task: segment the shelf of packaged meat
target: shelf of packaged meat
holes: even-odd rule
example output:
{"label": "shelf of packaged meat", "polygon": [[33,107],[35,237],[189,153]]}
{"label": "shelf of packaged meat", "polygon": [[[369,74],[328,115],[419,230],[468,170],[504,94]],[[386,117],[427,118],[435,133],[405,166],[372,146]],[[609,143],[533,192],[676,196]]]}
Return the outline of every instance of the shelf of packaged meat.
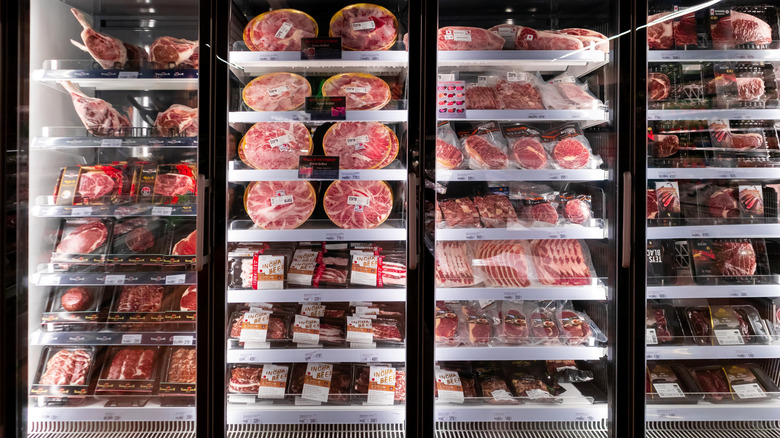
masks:
{"label": "shelf of packaged meat", "polygon": [[196,337],[194,332],[172,332],[160,331],[144,333],[136,332],[110,332],[106,331],[94,332],[49,332],[37,330],[30,335],[30,345],[196,345]]}
{"label": "shelf of packaged meat", "polygon": [[349,288],[329,289],[325,288],[266,290],[251,290],[229,289],[227,295],[228,303],[278,302],[333,302],[368,301],[401,302],[406,301],[406,288],[399,288],[388,287],[384,288]]}
{"label": "shelf of packaged meat", "polygon": [[468,228],[436,229],[436,241],[455,241],[472,240],[476,241],[489,240],[520,239],[604,239],[609,235],[605,222],[594,218],[592,226],[568,225],[553,227],[524,227],[518,226],[514,228]]}
{"label": "shelf of packaged meat", "polygon": [[476,358],[483,360],[598,360],[607,354],[607,349],[602,347],[575,346],[561,345],[548,345],[544,346],[510,346],[488,347],[459,347],[439,346],[435,347],[435,356],[437,361],[455,361],[472,360]]}
{"label": "shelf of packaged meat", "polygon": [[[229,162],[229,174],[228,178],[229,182],[273,181],[294,181],[299,179],[298,169],[288,170],[268,169],[264,170],[250,169],[236,169],[235,162]],[[408,177],[408,170],[404,169],[365,169],[339,170],[339,180],[369,180],[373,181],[377,180],[390,181],[406,181]],[[308,180],[334,180],[330,179],[305,178]]]}
{"label": "shelf of packaged meat", "polygon": [[737,224],[715,225],[680,226],[658,227],[647,227],[647,239],[674,239],[697,238],[749,238],[776,237],[780,236],[780,224],[776,223],[771,224],[768,223],[764,224]]}
{"label": "shelf of packaged meat", "polygon": [[701,62],[710,61],[780,61],[780,50],[773,50],[651,50],[647,52],[647,61],[652,62],[683,61]]}
{"label": "shelf of packaged meat", "polygon": [[177,148],[197,149],[198,145],[197,137],[160,137],[149,135],[152,129],[144,128],[132,128],[132,132],[128,132],[126,136],[116,137],[90,136],[85,128],[67,127],[43,127],[42,136],[32,138],[31,149],[52,149],[97,148],[105,149],[110,148],[159,148],[158,150]]}
{"label": "shelf of packaged meat", "polygon": [[436,301],[466,300],[603,300],[607,299],[607,287],[598,279],[594,279],[594,285],[588,286],[560,287],[531,287],[519,289],[513,288],[436,288]]}
{"label": "shelf of packaged meat", "polygon": [[647,346],[646,351],[646,359],[652,360],[706,359],[767,359],[780,357],[780,345],[769,345],[744,344],[740,345],[723,345],[717,346],[695,345],[669,346]]}
{"label": "shelf of packaged meat", "polygon": [[751,403],[747,402],[735,403],[717,403],[700,402],[696,404],[681,404],[649,405],[646,409],[646,421],[780,421],[780,400],[775,399]]}
{"label": "shelf of packaged meat", "polygon": [[366,72],[373,73],[379,70],[400,70],[408,67],[408,52],[402,51],[343,51],[340,59],[321,59],[317,60],[301,59],[301,51],[278,51],[274,52],[252,51],[231,51],[228,58],[231,64],[249,74],[265,72],[276,69],[282,69],[286,71],[303,71],[307,72],[322,71],[358,71],[362,69]]}
{"label": "shelf of packaged meat", "polygon": [[458,170],[436,169],[436,182],[465,181],[562,181],[566,182],[573,181],[604,181],[609,179],[609,171],[600,169],[552,169],[538,170],[518,169],[496,170]]}
{"label": "shelf of packaged meat", "polygon": [[368,363],[379,362],[406,362],[406,349],[402,346],[395,348],[310,348],[246,349],[240,348],[227,350],[227,363],[248,363],[287,362],[291,363],[312,362],[364,362]]}
{"label": "shelf of packaged meat", "polygon": [[[275,121],[311,121],[311,115],[304,111],[279,111],[275,112],[269,111],[264,112],[242,111],[229,112],[229,123],[253,123]],[[369,121],[392,122],[407,122],[408,110],[380,110],[378,111],[346,111],[346,121]],[[340,120],[332,119],[334,120],[320,120],[320,122],[335,122]]]}
{"label": "shelf of packaged meat", "polygon": [[728,168],[711,167],[707,168],[647,168],[647,178],[651,180],[656,179],[762,179],[775,179],[780,178],[780,168],[765,167],[765,168],[742,167],[736,168]]}
{"label": "shelf of packaged meat", "polygon": [[132,216],[175,217],[192,217],[196,216],[196,206],[192,205],[155,206],[149,205],[125,205],[115,206],[105,205],[83,206],[54,205],[50,204],[40,204],[29,207],[31,214],[36,217],[122,217],[132,215]]}
{"label": "shelf of packaged meat", "polygon": [[195,407],[179,407],[163,406],[156,400],[151,400],[142,407],[105,407],[106,400],[89,400],[80,406],[54,407],[50,406],[42,407],[29,405],[27,412],[28,421],[32,422],[111,421],[194,421],[196,413]]}
{"label": "shelf of packaged meat", "polygon": [[608,55],[598,50],[583,50],[579,51],[557,50],[508,50],[504,51],[488,50],[472,50],[468,51],[437,51],[437,62],[439,67],[486,66],[498,66],[531,67],[535,70],[546,71],[564,71],[570,66],[585,66],[591,63],[592,70],[608,61]]}
{"label": "shelf of packaged meat", "polygon": [[250,221],[233,221],[228,232],[228,242],[260,242],[347,241],[397,241],[406,240],[407,234],[404,220],[398,219],[386,220],[382,225],[372,229],[344,229],[338,228],[329,221],[309,221],[299,228],[290,230],[275,230],[251,229],[254,224]]}
{"label": "shelf of packaged meat", "polygon": [[647,120],[706,120],[715,119],[738,120],[757,120],[780,119],[780,109],[693,109],[689,110],[647,110]]}
{"label": "shelf of packaged meat", "polygon": [[197,272],[182,272],[172,271],[170,272],[143,272],[121,273],[89,272],[39,272],[31,275],[31,283],[38,286],[77,285],[89,286],[118,285],[192,285],[197,284]]}
{"label": "shelf of packaged meat", "polygon": [[740,285],[712,285],[702,286],[696,285],[674,286],[649,286],[647,289],[647,299],[675,299],[698,298],[745,298],[768,297],[776,297],[780,292],[780,285],[777,276],[772,276],[770,284]]}
{"label": "shelf of packaged meat", "polygon": [[609,120],[609,113],[605,110],[593,109],[591,110],[466,110],[465,114],[451,113],[438,114],[438,118],[442,120],[496,121],[535,121],[539,122],[550,121],[571,121],[594,122],[605,122]]}
{"label": "shelf of packaged meat", "polygon": [[61,90],[58,81],[67,80],[77,85],[83,89],[90,88],[95,90],[116,91],[147,90],[151,91],[162,90],[198,90],[198,70],[157,70],[135,71],[74,69],[43,69],[33,71],[31,79]]}
{"label": "shelf of packaged meat", "polygon": [[228,404],[227,409],[227,424],[234,424],[370,424],[404,423],[405,419],[405,405],[384,406],[318,406],[264,405],[251,407]]}

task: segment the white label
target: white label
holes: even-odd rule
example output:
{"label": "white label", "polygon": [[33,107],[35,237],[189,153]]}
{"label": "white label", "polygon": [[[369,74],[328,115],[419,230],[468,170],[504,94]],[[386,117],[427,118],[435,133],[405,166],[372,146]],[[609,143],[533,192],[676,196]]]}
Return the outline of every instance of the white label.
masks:
{"label": "white label", "polygon": [[242,328],[239,339],[242,342],[250,341],[251,342],[265,342],[267,337],[267,331],[270,313],[264,312],[255,313],[253,312],[246,312],[242,318]]}
{"label": "white label", "polygon": [[379,309],[375,307],[361,306],[356,306],[355,311],[355,316],[366,318],[376,319],[379,314]]}
{"label": "white label", "polygon": [[123,285],[125,282],[125,275],[106,275],[105,278],[104,284],[107,285]]}
{"label": "white label", "polygon": [[91,216],[92,212],[92,207],[74,207],[71,212],[71,216],[79,217],[90,216]]}
{"label": "white label", "polygon": [[284,22],[277,31],[275,35],[276,38],[281,39],[285,38],[288,33],[292,28],[292,24],[288,22]]}
{"label": "white label", "polygon": [[395,368],[384,366],[370,366],[369,374],[368,405],[393,405],[395,392],[395,382],[396,372]]}
{"label": "white label", "polygon": [[360,180],[361,175],[360,171],[347,171],[341,170],[340,172],[339,179],[344,180]]}
{"label": "white label", "polygon": [[732,385],[732,387],[737,396],[742,399],[757,398],[762,398],[766,396],[765,392],[762,389],[757,383],[752,383],[750,384]]}
{"label": "white label", "polygon": [[303,301],[306,302],[320,302],[321,300],[321,294],[319,293],[305,293],[303,296]]}
{"label": "white label", "polygon": [[284,85],[279,87],[268,89],[268,95],[272,97],[276,97],[290,90],[289,86]]}
{"label": "white label", "polygon": [[[300,414],[298,423],[301,424],[317,424],[318,422],[318,415],[316,414]],[[297,405],[297,401],[296,399],[296,403]]]}
{"label": "white label", "polygon": [[755,357],[755,353],[751,350],[747,349],[736,349],[735,353],[735,357],[740,358],[753,358]]}
{"label": "white label", "polygon": [[371,30],[375,29],[375,25],[374,21],[370,21],[358,22],[352,23],[352,29],[357,31],[358,30]]}
{"label": "white label", "polygon": [[369,89],[370,88],[364,87],[345,87],[344,89],[347,93],[354,94],[363,94],[368,93]]}
{"label": "white label", "polygon": [[293,342],[297,344],[314,345],[319,344],[320,330],[320,322],[318,318],[311,318],[307,316],[299,315],[295,315],[293,331]]}
{"label": "white label", "polygon": [[194,337],[192,336],[186,336],[178,335],[172,337],[172,344],[175,345],[193,345],[194,343]]}
{"label": "white label", "polygon": [[325,316],[325,305],[321,304],[303,304],[301,311],[301,315],[307,316],[309,317],[320,318]]}
{"label": "white label", "polygon": [[301,398],[308,400],[323,402],[327,402],[328,398],[330,382],[332,377],[333,367],[331,364],[316,363],[309,363],[307,366]]}
{"label": "white label", "polygon": [[256,255],[257,263],[256,268],[253,263],[253,269],[257,271],[250,274],[252,281],[252,287],[256,289],[282,289],[284,286],[284,256]]}
{"label": "white label", "polygon": [[523,72],[508,72],[507,75],[507,81],[512,82],[524,82],[528,80],[527,74]]}
{"label": "white label", "polygon": [[480,307],[484,309],[486,307],[487,307],[495,302],[495,300],[478,300]]}
{"label": "white label", "polygon": [[346,238],[343,232],[328,232],[326,233],[325,234],[325,240],[328,241],[342,241]]}
{"label": "white label", "polygon": [[121,344],[141,344],[142,340],[142,335],[140,334],[126,334],[128,335],[123,335],[121,339]]}
{"label": "white label", "polygon": [[294,202],[293,197],[293,195],[286,195],[284,196],[280,196],[272,197],[270,198],[270,202],[272,206],[276,206],[292,204]]}
{"label": "white label", "polygon": [[471,32],[470,30],[453,30],[453,35],[452,39],[455,41],[467,42],[471,42],[472,41]]}
{"label": "white label", "polygon": [[664,398],[681,398],[685,396],[683,392],[677,383],[654,383],[653,386],[659,397]]}
{"label": "white label", "polygon": [[345,143],[349,146],[355,147],[355,150],[360,150],[365,149],[365,144],[369,143],[369,135],[363,135],[357,137],[347,138]]}
{"label": "white label", "polygon": [[513,398],[511,394],[505,390],[494,390],[496,391],[492,391],[492,397],[497,401],[513,401]]}
{"label": "white label", "polygon": [[740,345],[744,344],[744,340],[739,330],[737,329],[728,329],[726,330],[714,330],[717,341],[719,345]]}
{"label": "white label", "polygon": [[499,27],[498,32],[500,36],[505,38],[510,37],[515,37],[517,33],[516,29],[513,27],[507,26],[503,26],[505,27]]}
{"label": "white label", "polygon": [[437,75],[438,81],[450,82],[455,80],[455,74],[439,74]]}
{"label": "white label", "polygon": [[361,206],[369,206],[370,204],[370,198],[366,197],[356,196],[349,196],[348,199],[347,203],[350,205]]}
{"label": "white label", "polygon": [[282,150],[288,150],[290,149],[285,147],[295,140],[288,134],[287,134],[271,139],[268,142],[269,146],[278,148]]}
{"label": "white label", "polygon": [[154,216],[169,216],[172,214],[173,208],[171,207],[153,207],[150,213]]}
{"label": "white label", "polygon": [[483,236],[482,232],[466,232],[465,235],[466,240],[483,240]]}
{"label": "white label", "polygon": [[285,394],[288,370],[288,366],[269,365],[271,364],[263,366],[258,394],[258,398],[265,399],[283,399]]}
{"label": "white label", "polygon": [[367,353],[361,353],[360,360],[362,362],[368,362],[366,363],[376,362],[380,359],[379,358],[376,352],[371,352]]}
{"label": "white label", "polygon": [[186,274],[175,274],[173,275],[167,275],[165,279],[165,284],[168,285],[180,285],[185,283],[186,281]]}
{"label": "white label", "polygon": [[118,147],[122,145],[122,139],[103,139],[101,142],[101,146],[104,147]]}
{"label": "white label", "polygon": [[138,78],[139,74],[139,72],[127,71],[122,71],[118,73],[118,78],[121,79],[133,79]]}
{"label": "white label", "polygon": [[377,414],[360,414],[358,424],[377,424],[378,422]]}
{"label": "white label", "polygon": [[651,328],[647,328],[649,329],[646,329],[646,344],[649,345],[657,345],[658,343],[658,339],[657,337],[656,330]]}
{"label": "white label", "polygon": [[373,332],[371,319],[349,316],[347,319],[348,326],[347,327],[347,334],[346,338],[347,342],[359,344],[369,344],[373,342]]}
{"label": "white label", "polygon": [[47,285],[51,286],[53,285],[55,286],[60,284],[61,278],[59,275],[45,275],[41,277],[40,282],[41,285]]}
{"label": "white label", "polygon": [[322,351],[320,350],[312,350],[314,351],[309,351],[304,354],[304,360],[305,362],[318,361],[322,359],[323,355]]}
{"label": "white label", "polygon": [[316,266],[317,251],[305,250],[297,250],[294,255],[292,262],[288,270],[288,282],[292,284],[307,286],[311,286],[313,273]]}
{"label": "white label", "polygon": [[548,392],[544,390],[538,389],[530,389],[526,391],[526,393],[530,399],[537,399],[552,398],[551,394]]}
{"label": "white label", "polygon": [[477,83],[480,86],[486,86],[487,84],[487,76],[478,76]]}

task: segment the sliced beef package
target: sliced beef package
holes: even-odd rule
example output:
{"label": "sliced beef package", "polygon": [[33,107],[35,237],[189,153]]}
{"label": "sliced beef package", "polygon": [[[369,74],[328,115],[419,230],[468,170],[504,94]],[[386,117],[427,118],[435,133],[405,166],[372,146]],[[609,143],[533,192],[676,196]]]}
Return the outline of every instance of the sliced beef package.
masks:
{"label": "sliced beef package", "polygon": [[542,138],[543,146],[551,158],[551,164],[553,168],[560,169],[597,169],[601,167],[602,161],[600,157],[593,154],[590,144],[577,123],[571,123],[557,127],[546,132]]}
{"label": "sliced beef package", "polygon": [[466,101],[466,108],[478,110],[500,110],[505,108],[496,86],[500,79],[495,76],[480,76],[478,83],[467,83],[465,93]]}
{"label": "sliced beef package", "polygon": [[291,326],[294,314],[283,312],[277,312],[272,309],[250,308],[246,307],[233,312],[229,320],[230,328],[228,334],[229,342],[233,343],[238,346],[248,348],[247,345],[272,343],[278,345],[289,343],[292,339],[292,333]]}
{"label": "sliced beef package", "polygon": [[311,286],[315,288],[342,288],[349,286],[350,263],[351,257],[348,251],[327,251],[322,253],[314,273]]}
{"label": "sliced beef package", "polygon": [[763,239],[702,239],[689,241],[694,269],[694,278],[697,284],[703,285],[722,284],[762,284],[767,282],[770,273],[766,245]]}
{"label": "sliced beef package", "polygon": [[547,109],[562,110],[594,110],[602,107],[603,103],[592,94],[588,88],[587,84],[581,82],[576,78],[568,73],[564,73],[550,80],[545,84],[540,87],[544,104]]}
{"label": "sliced beef package", "polygon": [[48,346],[43,349],[36,373],[30,388],[30,396],[35,398],[31,399],[43,406],[52,405],[76,406],[83,403],[87,395],[91,393],[93,371],[96,366],[97,348],[84,346],[74,347],[56,347]]}
{"label": "sliced beef package", "polygon": [[464,158],[464,154],[459,140],[452,126],[451,122],[444,121],[438,123],[437,128],[436,147],[435,151],[436,157],[436,164],[437,168],[446,169],[460,169],[465,167]]}
{"label": "sliced beef package", "polygon": [[710,305],[710,312],[714,336],[713,341],[713,345],[767,344],[772,340],[768,329],[756,308],[750,305]]}
{"label": "sliced beef package", "polygon": [[694,404],[703,398],[700,388],[696,381],[690,373],[684,366],[672,363],[647,362],[647,368],[648,390],[646,396],[646,402],[652,404]]}
{"label": "sliced beef package", "polygon": [[548,372],[545,362],[541,361],[513,361],[505,364],[505,372],[510,378],[515,395],[524,398],[524,402],[545,403],[552,403],[561,401],[554,398],[566,392]]}
{"label": "sliced beef package", "polygon": [[510,157],[516,166],[522,169],[546,169],[551,167],[551,161],[542,143],[543,139],[543,132],[537,128],[523,124],[511,124],[507,125],[503,125],[503,131],[509,147]]}
{"label": "sliced beef package", "polygon": [[437,256],[435,262],[435,282],[438,287],[466,287],[478,285],[483,281],[478,271],[472,269],[473,252],[471,246],[468,242],[458,241],[437,241],[435,249]]}
{"label": "sliced beef package", "polygon": [[531,286],[530,280],[533,276],[529,271],[528,256],[529,252],[528,241],[482,241],[478,242],[472,263],[476,272],[480,273],[484,280],[486,286],[500,288],[518,288]]}
{"label": "sliced beef package", "polygon": [[531,241],[531,256],[538,283],[549,286],[581,286],[593,284],[597,276],[592,263],[589,249],[585,241],[580,241],[572,239],[545,239]]}
{"label": "sliced beef package", "polygon": [[518,224],[518,217],[514,206],[507,195],[500,194],[478,194],[473,197],[474,204],[477,208],[482,225],[487,228],[510,228]]}
{"label": "sliced beef package", "polygon": [[168,286],[136,285],[116,286],[113,291],[113,301],[108,316],[108,328],[114,330],[153,331],[160,330],[165,320],[165,310],[163,306],[163,300],[166,295],[172,292],[172,287]]}
{"label": "sliced beef package", "polygon": [[480,389],[483,400],[490,404],[516,404],[521,402],[515,399],[515,395],[509,388],[509,386],[503,376],[502,370],[498,368],[493,364],[477,363],[474,369],[476,379]]}
{"label": "sliced beef package", "polygon": [[96,390],[97,395],[105,394],[130,395],[136,394],[141,395],[148,395],[154,393],[157,388],[157,377],[161,355],[160,347],[137,347],[115,346],[108,349]]}
{"label": "sliced beef package", "polygon": [[539,89],[543,84],[539,75],[521,71],[512,71],[507,72],[506,79],[500,79],[494,86],[505,110],[541,110],[545,109],[542,96]]}
{"label": "sliced beef package", "polygon": [[506,141],[497,122],[487,122],[475,126],[471,124],[464,125],[463,129],[458,129],[457,134],[464,149],[467,153],[469,157],[469,162],[468,167],[472,169],[486,169],[495,170],[506,169],[509,164],[506,145]]}
{"label": "sliced beef package", "polygon": [[59,205],[82,205],[86,206],[103,205],[114,205],[127,203],[132,201],[131,189],[135,181],[136,175],[136,167],[125,164],[114,164],[110,165],[103,165],[68,167],[62,168],[54,193],[55,203]]}
{"label": "sliced beef package", "polygon": [[[58,230],[51,236],[53,252],[50,259],[54,263],[70,263],[78,265],[91,265],[105,263],[105,257],[109,250],[114,222],[110,219],[86,218],[82,219],[64,219],[60,222]],[[72,265],[61,265],[66,268]]]}
{"label": "sliced beef package", "polygon": [[387,255],[376,255],[372,253],[361,253],[352,255],[352,262],[350,265],[350,285],[381,287],[406,287],[406,273],[405,254],[400,252],[388,252]]}
{"label": "sliced beef package", "polygon": [[[336,363],[330,364],[332,368],[328,390],[327,400],[326,404],[330,404],[341,405],[350,403],[353,396],[353,370],[351,365],[346,363]],[[313,402],[303,398],[306,383],[307,363],[295,363],[292,367],[288,395],[296,397],[296,404],[309,404]],[[318,404],[315,400],[313,403]]]}
{"label": "sliced beef package", "polygon": [[674,307],[668,304],[655,302],[648,302],[646,313],[645,328],[646,326],[646,345],[676,345],[683,344],[685,340],[683,328],[676,310]]}
{"label": "sliced beef package", "polygon": [[570,301],[557,302],[555,312],[557,321],[561,331],[562,342],[567,345],[576,345],[597,346],[607,341],[606,335],[599,329],[586,313],[574,309]]}
{"label": "sliced beef package", "polygon": [[293,246],[284,244],[261,244],[257,245],[246,245],[235,249],[228,254],[228,287],[239,289],[282,289],[286,287],[286,281],[287,267],[291,260],[293,253]]}
{"label": "sliced beef package", "polygon": [[41,317],[41,328],[46,331],[94,331],[102,329],[105,325],[108,309],[108,304],[102,286],[72,286],[70,287],[56,287],[50,292],[45,309]]}

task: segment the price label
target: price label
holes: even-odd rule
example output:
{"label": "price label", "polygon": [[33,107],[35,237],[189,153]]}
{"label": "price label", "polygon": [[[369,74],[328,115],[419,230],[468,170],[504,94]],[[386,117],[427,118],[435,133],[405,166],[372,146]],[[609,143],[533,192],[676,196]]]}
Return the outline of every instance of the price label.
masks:
{"label": "price label", "polygon": [[347,171],[341,170],[339,176],[341,180],[360,180],[360,172],[358,171]]}
{"label": "price label", "polygon": [[246,413],[242,415],[242,423],[245,424],[261,424],[262,422],[262,413],[257,412],[253,412],[251,413]]}
{"label": "price label", "polygon": [[49,286],[55,286],[60,284],[61,278],[59,275],[43,275],[40,280],[40,284],[42,285]]}
{"label": "price label", "polygon": [[736,174],[734,173],[721,173],[717,175],[719,178],[728,179],[732,179],[736,178]]}
{"label": "price label", "polygon": [[659,179],[677,179],[677,174],[672,172],[667,172],[669,173],[660,173],[657,175]]}
{"label": "price label", "polygon": [[257,361],[257,356],[253,354],[241,354],[243,355],[239,355],[239,362],[252,363],[256,363]]}
{"label": "price label", "polygon": [[739,358],[755,358],[755,354],[752,350],[746,349],[737,349],[735,352],[736,357]]}
{"label": "price label", "polygon": [[656,414],[658,417],[667,418],[676,418],[677,416],[675,412],[667,409],[658,409],[657,411],[656,409]]}
{"label": "price label", "polygon": [[71,216],[76,217],[80,217],[91,216],[92,212],[92,207],[74,207],[71,211]]}
{"label": "price label", "polygon": [[165,284],[168,285],[181,285],[185,283],[186,281],[186,274],[175,274],[173,275],[167,275],[165,279]]}
{"label": "price label", "polygon": [[370,352],[368,353],[362,353],[360,357],[361,357],[361,362],[365,362],[369,363],[374,362],[378,362],[379,358],[376,352]]}
{"label": "price label", "polygon": [[275,35],[275,37],[281,39],[285,38],[289,31],[293,28],[292,24],[288,22],[284,22],[277,31]]}
{"label": "price label", "polygon": [[315,414],[300,414],[299,417],[298,423],[301,424],[317,424],[318,422],[318,416]]}
{"label": "price label", "polygon": [[375,29],[376,26],[373,20],[367,20],[369,21],[358,22],[352,23],[352,26],[353,30],[371,30]]}
{"label": "price label", "polygon": [[153,207],[151,213],[154,216],[169,216],[172,214],[173,208],[171,207]]}
{"label": "price label", "polygon": [[493,412],[491,416],[493,421],[499,422],[508,421],[512,421],[512,417],[509,412],[505,412],[500,411],[496,412]]}
{"label": "price label", "polygon": [[177,420],[193,420],[194,418],[194,414],[190,412],[178,412],[174,413],[174,419]]}
{"label": "price label", "polygon": [[286,92],[288,92],[290,88],[286,85],[284,85],[279,87],[268,89],[268,95],[272,97],[276,97],[281,95]]}
{"label": "price label", "polygon": [[378,423],[378,419],[377,414],[360,414],[359,417],[358,423],[361,424],[376,424]]}
{"label": "price label", "polygon": [[303,296],[303,301],[306,302],[320,302],[321,300],[321,294],[319,293],[305,293]]}
{"label": "price label", "polygon": [[368,53],[370,54],[361,54],[360,56],[360,60],[365,60],[372,61],[379,60],[379,56],[380,55]]}
{"label": "price label", "polygon": [[125,282],[125,275],[106,275],[105,277],[104,284],[107,285],[123,285]]}
{"label": "price label", "polygon": [[558,232],[550,232],[548,238],[551,239],[567,239],[567,235],[566,233]]}
{"label": "price label", "polygon": [[586,413],[575,413],[574,418],[575,421],[594,421],[595,419],[593,416]]}
{"label": "price label", "polygon": [[648,113],[647,118],[649,120],[661,120],[661,116],[660,115],[652,114]]}
{"label": "price label", "polygon": [[695,229],[691,231],[691,237],[696,238],[706,238],[710,237],[710,235],[709,231],[700,229]]}
{"label": "price label", "polygon": [[141,344],[142,340],[142,335],[140,334],[127,334],[122,336],[121,340],[121,344],[125,345],[126,344]]}
{"label": "price label", "polygon": [[172,344],[175,345],[194,345],[194,336],[187,336],[180,335],[176,336],[172,336]]}
{"label": "price label", "polygon": [[542,120],[546,118],[546,115],[543,113],[528,113],[527,118],[530,119]]}
{"label": "price label", "polygon": [[748,293],[746,291],[742,290],[737,290],[729,292],[729,296],[732,297],[747,297],[748,295]]}
{"label": "price label", "polygon": [[646,353],[646,359],[651,360],[661,359],[661,355],[659,351],[655,350],[647,350]]}
{"label": "price label", "polygon": [[104,147],[118,147],[122,145],[122,139],[103,139],[101,142],[101,146]]}
{"label": "price label", "polygon": [[717,341],[719,345],[742,345],[745,343],[743,337],[738,329],[728,329],[724,330],[714,330]]}
{"label": "price label", "polygon": [[469,172],[460,172],[455,175],[455,179],[458,181],[471,181],[475,180],[475,176],[473,173]]}
{"label": "price label", "polygon": [[139,72],[129,71],[120,71],[118,75],[118,79],[134,79],[138,78],[139,74]]}
{"label": "price label", "polygon": [[313,351],[309,351],[304,354],[304,359],[306,362],[317,361],[321,360],[323,356],[323,352],[320,350],[311,350]]}
{"label": "price label", "polygon": [[341,241],[345,240],[345,236],[343,232],[326,232],[325,235],[325,240],[328,241]]}
{"label": "price label", "polygon": [[119,413],[113,412],[106,412],[104,413],[103,414],[103,421],[120,421],[122,417]]}
{"label": "price label", "polygon": [[562,173],[552,173],[550,176],[550,180],[566,180],[568,179],[568,175],[565,173],[560,172]]}
{"label": "price label", "polygon": [[658,344],[658,340],[656,330],[652,328],[647,328],[646,331],[646,344],[649,345],[656,345]]}
{"label": "price label", "polygon": [[653,386],[657,393],[659,397],[664,398],[680,398],[685,397],[685,394],[677,383],[654,383]]}
{"label": "price label", "polygon": [[455,74],[439,74],[437,75],[438,81],[448,82],[455,81]]}
{"label": "price label", "polygon": [[523,300],[523,294],[519,292],[505,292],[504,295],[504,300]]}
{"label": "price label", "polygon": [[761,398],[765,397],[766,395],[762,388],[756,383],[750,383],[752,384],[731,385],[734,391],[740,399]]}
{"label": "price label", "polygon": [[465,235],[466,240],[483,240],[483,236],[482,232],[466,232]]}
{"label": "price label", "polygon": [[437,421],[442,422],[453,422],[457,420],[457,419],[456,415],[452,412],[448,411],[437,411]]}

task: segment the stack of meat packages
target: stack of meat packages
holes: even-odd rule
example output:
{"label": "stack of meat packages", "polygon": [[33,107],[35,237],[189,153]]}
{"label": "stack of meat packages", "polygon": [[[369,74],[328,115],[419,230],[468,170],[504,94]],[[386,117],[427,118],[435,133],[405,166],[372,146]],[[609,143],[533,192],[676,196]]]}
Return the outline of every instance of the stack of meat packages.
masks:
{"label": "stack of meat packages", "polygon": [[559,30],[537,30],[525,26],[506,24],[501,24],[487,29],[463,26],[450,26],[439,29],[438,34],[438,50],[443,51],[500,50],[558,50],[563,51],[596,50],[609,53],[609,43],[605,35],[592,30],[577,28],[567,28]]}
{"label": "stack of meat packages", "polygon": [[606,342],[606,338],[591,319],[583,312],[575,310],[570,302],[504,301],[479,301],[459,302],[439,301],[436,306],[435,341],[440,344],[451,346],[465,345],[479,347],[499,345],[583,345],[593,346]]}
{"label": "stack of meat packages", "polygon": [[[668,303],[656,302],[648,304],[646,323],[648,345],[676,345],[686,343],[690,345],[732,345],[767,344],[772,341],[771,331],[765,317],[752,305],[743,304],[737,305],[708,305],[706,300],[674,307]],[[681,320],[686,321],[685,325],[681,324]]]}
{"label": "stack of meat packages", "polygon": [[565,124],[546,131],[526,124],[489,122],[477,124],[471,123],[455,123],[441,122],[437,129],[436,155],[437,169],[481,169],[490,170],[513,169],[598,169],[601,165],[601,158],[594,155],[589,142],[577,124]]}

